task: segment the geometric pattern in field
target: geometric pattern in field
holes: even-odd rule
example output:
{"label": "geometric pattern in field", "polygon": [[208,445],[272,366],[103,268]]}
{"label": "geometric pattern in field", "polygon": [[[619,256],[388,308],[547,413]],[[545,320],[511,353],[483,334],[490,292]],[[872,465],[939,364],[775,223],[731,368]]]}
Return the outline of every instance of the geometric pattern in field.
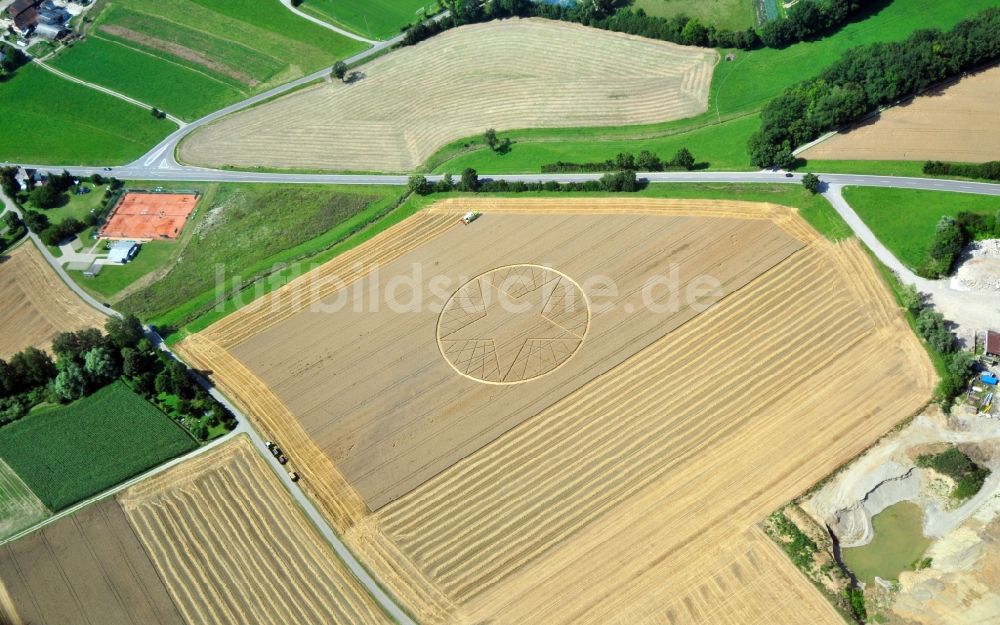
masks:
{"label": "geometric pattern in field", "polygon": [[[594,379],[701,313],[700,302],[686,300],[708,277],[717,281],[717,292],[706,295],[706,301],[730,294],[800,249],[804,245],[767,219],[738,219],[688,215],[603,213],[598,202],[591,212],[530,214],[489,211],[469,227],[458,226],[457,219],[410,250],[402,249],[367,279],[330,294],[304,309],[294,296],[278,311],[264,301],[257,310],[268,311],[261,330],[234,344],[224,326],[206,332],[271,389],[372,510],[377,509],[413,489],[550,405],[556,399]],[[527,304],[527,314],[508,314],[497,291],[486,316],[476,319],[475,301],[489,293],[482,285],[496,280],[518,304]],[[647,292],[645,285],[660,279],[675,282],[676,300],[664,285]],[[580,288],[586,282],[595,285],[597,310]],[[441,216],[427,210],[412,219],[436,223]],[[603,280],[612,280],[614,288],[601,289]],[[285,319],[274,326],[270,318],[281,315]],[[464,314],[472,301],[471,318]]]}
{"label": "geometric pattern in field", "polygon": [[513,129],[644,124],[688,117],[706,110],[713,68],[719,57],[714,50],[688,47],[565,23],[533,18],[503,20],[454,28],[417,45],[392,52],[359,68],[365,76],[349,85],[334,80],[240,113],[198,130],[178,148],[181,160],[202,165],[301,167],[340,170],[410,171],[447,143],[494,128],[501,131]]}
{"label": "geometric pattern in field", "polygon": [[265,625],[339,623],[355,625],[386,625],[390,622],[314,528],[247,438],[241,437],[133,487],[119,497],[121,505],[154,562],[170,594],[188,625],[231,623]]}
{"label": "geometric pattern in field", "polygon": [[579,348],[589,327],[590,310],[582,289],[568,277],[550,268],[528,265],[513,265],[492,270],[463,285],[446,303],[439,318],[437,335],[442,354],[457,371],[467,377],[492,384],[513,384],[530,380],[550,372],[568,360]]}
{"label": "geometric pattern in field", "polygon": [[32,346],[48,351],[52,339],[59,332],[74,331],[89,327],[103,327],[105,317],[81,301],[58,277],[30,241],[8,255],[0,255],[0,295],[4,303],[0,308],[0,358],[9,359],[13,354]]}
{"label": "geometric pattern in field", "polygon": [[[367,512],[354,503],[330,510],[349,545],[422,623],[581,625],[840,625],[840,617],[755,526],[773,510],[870,445],[928,399],[936,381],[934,370],[857,241],[824,241],[789,208],[737,202],[575,198],[443,201],[408,220],[410,232],[421,232],[421,224],[481,209],[485,215],[470,227],[446,229],[407,252],[395,248],[396,259],[378,267],[383,278],[394,275],[393,264],[422,261],[442,272],[452,265],[471,277],[514,262],[555,267],[585,285],[591,272],[573,259],[591,256],[633,296],[640,282],[622,275],[624,265],[669,269],[671,258],[682,270],[681,285],[691,283],[683,267],[701,256],[701,274],[735,265],[743,277],[705,308],[679,319],[653,314],[649,332],[640,332],[646,318],[623,312],[627,298],[605,302],[586,289],[592,313],[587,338],[570,361],[541,378],[519,385],[482,385],[454,373],[433,377],[435,394],[448,394],[454,386],[474,385],[488,397],[484,403],[457,402],[466,421],[422,422],[430,437],[400,437],[379,451],[346,429],[336,430],[340,447],[324,445],[323,431],[302,419],[303,391],[272,373],[283,366],[299,379],[327,361],[348,363],[324,378],[336,395],[311,398],[330,417],[347,409],[351,426],[369,422],[375,434],[399,426],[407,410],[380,421],[394,401],[411,407],[414,378],[403,379],[400,398],[384,397],[381,389],[365,394],[371,405],[351,411],[352,380],[345,367],[378,372],[372,353],[415,373],[423,371],[418,349],[400,353],[387,346],[421,342],[438,320],[366,314],[332,323],[329,314],[305,325],[309,312],[283,313],[281,324],[271,325],[266,305],[207,330],[197,364],[218,370],[229,392],[242,402],[242,389],[266,389],[288,406],[281,418],[261,414],[267,434],[298,441],[286,451],[307,457],[309,480],[344,479],[359,492],[340,496],[371,501],[365,476],[351,460],[358,449],[373,476],[403,444],[422,449],[425,456],[404,466],[420,474],[430,453],[454,453],[448,442],[497,409],[531,414],[484,438],[455,462],[435,464],[429,478],[403,484],[402,494]],[[324,325],[335,326],[343,339],[358,346],[353,352],[311,352]],[[592,371],[594,351],[606,344],[619,345],[610,366]],[[545,252],[532,258],[530,240],[545,240]],[[523,397],[538,389],[545,390],[537,405]],[[374,255],[382,243],[377,236],[366,247]],[[273,301],[294,302],[290,291]],[[617,246],[607,258],[602,245]],[[449,295],[470,280],[458,280]]]}
{"label": "geometric pattern in field", "polygon": [[130,192],[123,197],[101,230],[100,237],[108,239],[147,241],[157,239],[176,239],[190,214],[196,207],[199,195],[195,194],[143,193]]}

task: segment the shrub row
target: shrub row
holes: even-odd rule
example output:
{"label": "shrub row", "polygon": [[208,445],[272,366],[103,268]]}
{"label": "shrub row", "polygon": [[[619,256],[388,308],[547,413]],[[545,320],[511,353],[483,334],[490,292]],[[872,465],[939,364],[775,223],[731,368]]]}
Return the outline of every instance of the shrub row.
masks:
{"label": "shrub row", "polygon": [[1000,7],[993,7],[959,23],[947,33],[932,29],[917,31],[902,42],[875,43],[847,50],[839,60],[812,79],[791,86],[763,108],[761,128],[749,139],[749,150],[752,164],[761,167],[788,167],[794,163],[793,150],[828,131],[856,120],[879,107],[916,94],[936,83],[982,64],[1000,60]]}
{"label": "shrub row", "polygon": [[993,161],[982,163],[957,163],[937,161],[926,161],[923,167],[923,172],[927,174],[949,175],[990,180],[1000,180],[1000,161]]}
{"label": "shrub row", "polygon": [[542,173],[621,171],[629,170],[655,172],[673,170],[690,170],[694,168],[695,160],[691,153],[685,148],[681,148],[670,161],[664,161],[658,156],[646,150],[641,151],[637,156],[630,153],[619,153],[616,158],[598,162],[576,163],[560,161],[550,164],[543,165],[541,169]]}
{"label": "shrub row", "polygon": [[634,192],[640,190],[646,186],[644,182],[637,179],[635,171],[629,170],[605,174],[600,180],[563,183],[554,181],[538,182],[530,182],[499,180],[480,180],[475,169],[468,168],[463,172],[459,181],[454,181],[451,175],[447,173],[438,183],[431,183],[422,175],[410,176],[408,190],[419,195],[428,195],[434,193],[456,191],[478,193],[497,193],[548,192]]}

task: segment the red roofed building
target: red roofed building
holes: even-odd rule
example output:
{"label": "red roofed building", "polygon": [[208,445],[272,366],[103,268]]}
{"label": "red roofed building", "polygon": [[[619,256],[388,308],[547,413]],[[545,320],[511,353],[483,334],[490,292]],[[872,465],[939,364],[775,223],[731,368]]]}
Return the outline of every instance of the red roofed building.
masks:
{"label": "red roofed building", "polygon": [[992,331],[987,331],[986,343],[986,347],[985,351],[987,355],[996,358],[1000,358],[1000,333]]}
{"label": "red roofed building", "polygon": [[20,34],[25,35],[33,29],[38,23],[38,18],[37,7],[42,0],[16,0],[7,7],[6,11],[13,21],[14,30]]}

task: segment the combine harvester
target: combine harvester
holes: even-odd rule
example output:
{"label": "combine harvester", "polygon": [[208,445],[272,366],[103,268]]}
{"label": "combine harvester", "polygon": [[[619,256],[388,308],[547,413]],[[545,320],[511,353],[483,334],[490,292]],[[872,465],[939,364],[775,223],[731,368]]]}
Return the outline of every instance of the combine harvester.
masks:
{"label": "combine harvester", "polygon": [[470,211],[465,214],[459,221],[464,225],[469,225],[483,214],[479,211]]}

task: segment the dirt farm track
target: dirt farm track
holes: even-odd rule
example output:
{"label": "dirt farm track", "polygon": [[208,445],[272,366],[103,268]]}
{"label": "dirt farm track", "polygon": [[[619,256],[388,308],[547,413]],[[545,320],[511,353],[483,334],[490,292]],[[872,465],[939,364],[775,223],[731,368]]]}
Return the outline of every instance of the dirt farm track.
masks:
{"label": "dirt farm track", "polygon": [[832,137],[800,154],[807,159],[877,160],[937,160],[967,162],[982,162],[1000,159],[1000,126],[997,122],[996,102],[1000,99],[1000,67],[994,67],[963,78],[959,81],[942,88],[937,88],[902,105],[890,109],[872,121]]}
{"label": "dirt farm track", "polygon": [[[934,370],[858,243],[822,240],[791,208],[740,202],[577,198],[573,199],[445,200],[178,345],[187,358],[211,376],[304,470],[302,485],[317,499],[355,553],[421,622],[470,624],[839,625],[843,621],[802,575],[755,527],[770,511],[815,483],[928,401],[935,382]],[[415,282],[448,279],[440,303],[412,312],[351,312],[393,278],[412,274],[415,265],[425,270]],[[665,310],[637,310],[636,298],[650,278],[673,272],[682,290],[708,274],[720,284],[706,307],[685,302]],[[513,385],[487,383],[455,369],[479,359],[513,372],[518,357],[513,345],[533,353],[543,374]],[[589,323],[555,312],[543,287],[561,283],[560,274],[583,286],[590,312]],[[467,303],[470,318],[448,326],[466,353],[450,362],[440,344],[442,307],[457,296]],[[506,291],[539,318],[508,320],[475,294]],[[521,272],[530,278],[516,290],[500,284],[490,270],[514,265],[551,267],[554,272]],[[619,285],[615,295],[593,290],[596,273]],[[457,216],[473,208],[485,215],[469,227],[457,225]],[[578,341],[571,356],[544,341]]]}
{"label": "dirt farm track", "polygon": [[715,51],[666,43],[559,22],[513,19],[456,28],[415,46],[403,48],[360,67],[363,75],[347,84],[337,81],[325,83],[232,116],[199,130],[181,144],[178,156],[187,163],[209,166],[238,166],[366,171],[411,171],[448,142],[494,129],[631,125],[685,118],[706,110],[712,71],[719,57]]}
{"label": "dirt farm track", "polygon": [[48,266],[36,248],[28,242],[8,255],[0,255],[0,295],[5,303],[0,312],[0,357],[5,359],[30,346],[46,348],[57,333],[82,329],[88,327],[103,327],[104,317],[79,300]]}

